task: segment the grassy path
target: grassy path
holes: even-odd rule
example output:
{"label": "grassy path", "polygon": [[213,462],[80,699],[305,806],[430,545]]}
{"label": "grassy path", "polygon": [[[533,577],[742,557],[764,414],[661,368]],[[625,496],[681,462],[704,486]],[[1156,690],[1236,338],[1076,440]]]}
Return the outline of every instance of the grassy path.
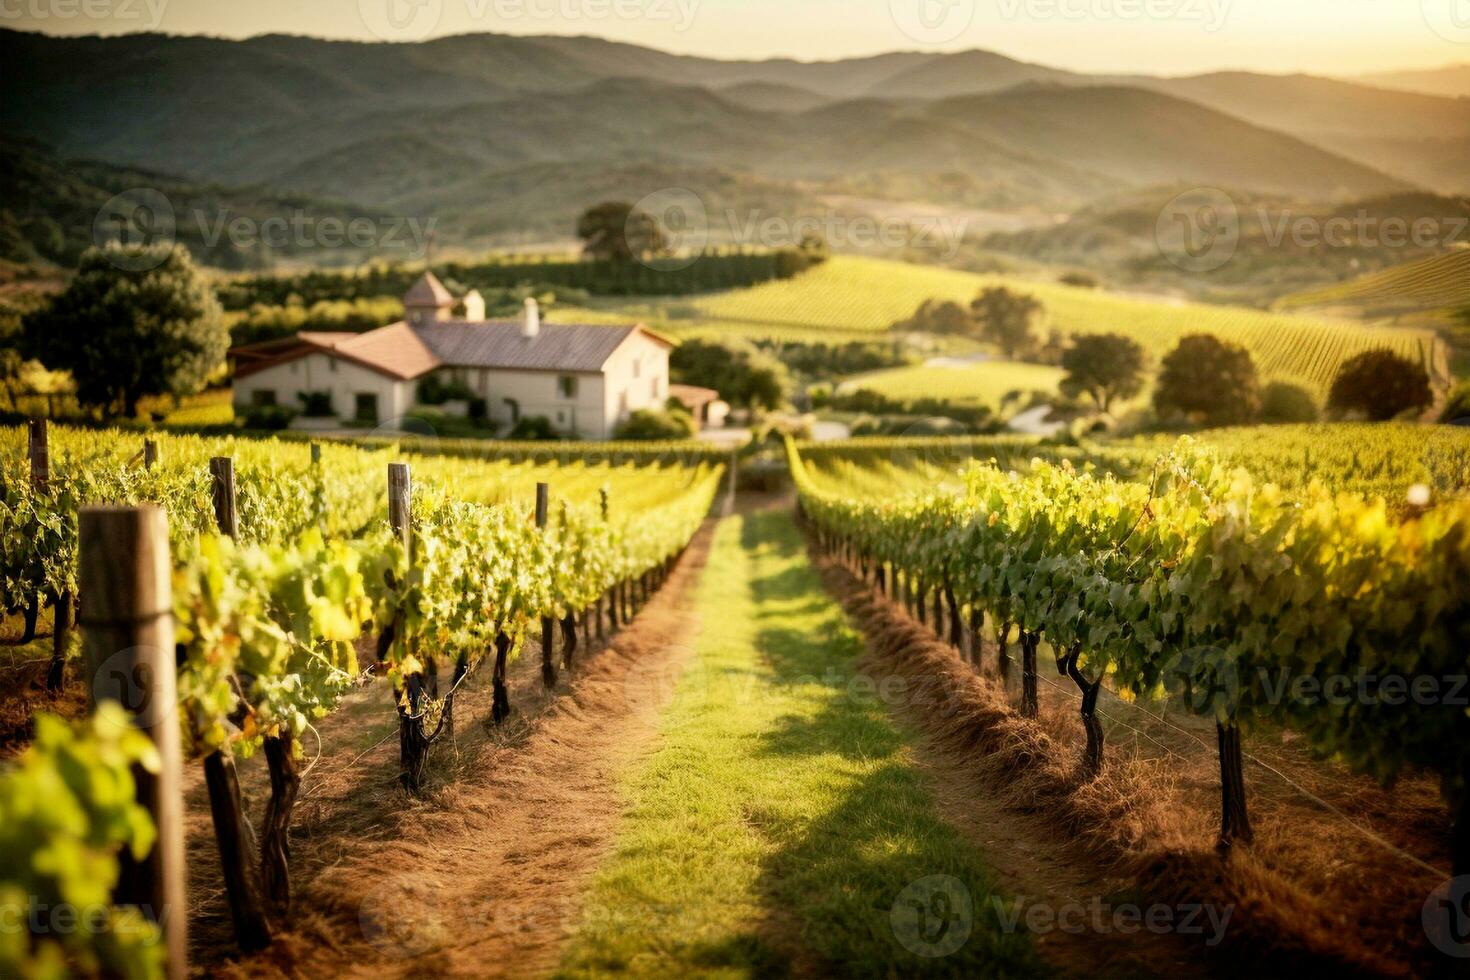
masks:
{"label": "grassy path", "polygon": [[989,893],[989,875],[980,857],[940,818],[881,701],[853,671],[860,644],[806,559],[798,533],[784,513],[764,512],[724,521],[697,593],[702,629],[693,658],[663,716],[661,746],[625,783],[631,805],[612,854],[598,871],[561,971],[569,977],[625,971],[639,976],[830,974],[884,976],[924,974],[1004,976],[1044,972],[1025,936],[1000,933]]}

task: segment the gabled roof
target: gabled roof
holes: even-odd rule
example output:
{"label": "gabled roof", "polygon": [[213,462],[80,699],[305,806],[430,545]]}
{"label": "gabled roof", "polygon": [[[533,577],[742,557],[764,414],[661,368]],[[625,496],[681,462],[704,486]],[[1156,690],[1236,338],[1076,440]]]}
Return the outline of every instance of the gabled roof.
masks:
{"label": "gabled roof", "polygon": [[542,323],[536,337],[522,337],[520,321],[487,321],[483,322],[443,321],[421,325],[414,329],[424,342],[444,364],[460,367],[580,372],[599,372],[613,353],[635,334],[641,333],[662,344],[669,343],[637,326],[615,327],[576,324]]}
{"label": "gabled roof", "polygon": [[522,337],[520,321],[444,321],[415,326],[400,322],[364,333],[302,332],[295,339],[295,346],[282,349],[278,340],[266,351],[263,344],[234,349],[237,377],[244,377],[319,351],[331,354],[399,380],[411,380],[443,366],[584,373],[599,373],[612,355],[634,335],[640,334],[663,346],[672,347],[672,342],[640,326],[621,327],[542,323],[537,337]]}
{"label": "gabled roof", "polygon": [[437,309],[452,306],[455,302],[454,297],[431,271],[426,270],[420,278],[412,285],[403,298],[404,308],[432,308]]}

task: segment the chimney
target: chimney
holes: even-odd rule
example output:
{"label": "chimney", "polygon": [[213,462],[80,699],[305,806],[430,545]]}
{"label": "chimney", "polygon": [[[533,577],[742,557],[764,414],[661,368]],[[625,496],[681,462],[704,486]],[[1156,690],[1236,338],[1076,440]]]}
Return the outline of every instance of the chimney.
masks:
{"label": "chimney", "polygon": [[540,322],[538,302],[532,297],[527,297],[524,302],[524,309],[521,322],[521,336],[528,339],[536,337],[539,333]]}
{"label": "chimney", "polygon": [[479,291],[473,289],[463,297],[465,321],[476,322],[483,321],[485,317],[485,302]]}

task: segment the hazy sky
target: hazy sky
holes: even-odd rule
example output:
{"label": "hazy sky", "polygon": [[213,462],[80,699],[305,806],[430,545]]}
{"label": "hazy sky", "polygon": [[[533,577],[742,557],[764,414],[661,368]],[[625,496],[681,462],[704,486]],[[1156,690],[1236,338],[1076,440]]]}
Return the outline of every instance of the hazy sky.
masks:
{"label": "hazy sky", "polygon": [[237,37],[277,31],[335,38],[408,40],[467,32],[590,34],[681,52],[728,58],[796,57],[806,60],[830,59],[900,49],[950,50],[981,47],[1027,60],[1082,70],[1182,73],[1229,67],[1342,74],[1470,61],[1470,0],[0,0],[0,26],[67,34],[118,33],[155,29],[173,33],[206,33]]}

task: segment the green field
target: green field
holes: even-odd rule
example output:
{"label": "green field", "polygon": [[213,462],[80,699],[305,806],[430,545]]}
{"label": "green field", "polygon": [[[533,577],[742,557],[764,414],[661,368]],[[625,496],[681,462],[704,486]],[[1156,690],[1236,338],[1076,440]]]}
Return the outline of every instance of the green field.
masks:
{"label": "green field", "polygon": [[1061,369],[1043,365],[997,361],[960,365],[918,365],[871,373],[848,381],[845,385],[874,391],[891,399],[902,401],[936,398],[958,405],[983,405],[996,410],[1007,393],[1038,390],[1053,394],[1064,374]]}
{"label": "green field", "polygon": [[[1170,350],[1183,335],[1207,332],[1248,347],[1265,377],[1298,382],[1323,395],[1341,361],[1363,350],[1386,347],[1425,363],[1433,376],[1442,381],[1447,375],[1444,346],[1431,331],[1368,326],[1351,321],[1119,295],[1096,290],[868,258],[840,256],[793,279],[701,297],[651,303],[600,303],[593,315],[600,319],[637,318],[677,336],[730,335],[798,341],[869,339],[912,314],[922,300],[936,298],[968,303],[983,287],[1003,285],[1033,294],[1045,304],[1042,331],[1055,328],[1069,334],[1119,332],[1137,339],[1156,360]],[[582,311],[563,311],[570,319]]]}

